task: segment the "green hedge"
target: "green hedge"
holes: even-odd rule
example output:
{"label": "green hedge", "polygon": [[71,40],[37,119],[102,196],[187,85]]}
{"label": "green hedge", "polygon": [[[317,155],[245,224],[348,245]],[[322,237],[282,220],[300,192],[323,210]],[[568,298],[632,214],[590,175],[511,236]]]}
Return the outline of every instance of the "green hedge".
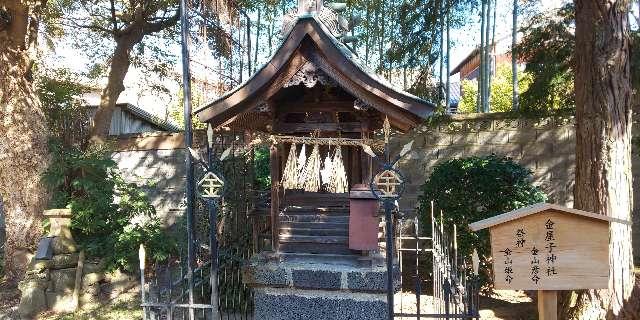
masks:
{"label": "green hedge", "polygon": [[481,259],[482,278],[485,285],[490,277],[490,265],[488,260],[490,256],[490,245],[488,232],[484,230],[477,233],[470,231],[468,224],[532,204],[546,201],[546,195],[532,183],[532,172],[528,169],[508,158],[493,156],[453,159],[435,166],[433,172],[424,185],[420,197],[420,215],[427,226],[430,222],[430,202],[434,201],[435,208],[444,212],[444,226],[451,231],[453,223],[457,226],[459,255],[463,257],[470,257],[475,247]]}

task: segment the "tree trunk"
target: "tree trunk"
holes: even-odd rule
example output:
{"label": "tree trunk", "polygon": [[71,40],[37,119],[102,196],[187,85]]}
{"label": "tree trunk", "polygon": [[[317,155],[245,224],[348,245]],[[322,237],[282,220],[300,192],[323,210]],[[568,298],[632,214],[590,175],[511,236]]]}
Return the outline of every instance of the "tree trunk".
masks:
{"label": "tree trunk", "polygon": [[449,10],[450,10],[449,6],[447,3],[446,14],[446,36],[447,40],[446,45],[446,79],[445,106],[445,110],[448,114],[451,110],[450,101],[451,90],[450,71],[451,73],[450,66],[450,57],[451,59],[450,52],[451,47],[450,36],[450,14]]}
{"label": "tree trunk", "polygon": [[29,254],[35,247],[41,234],[41,225],[42,213],[48,199],[46,190],[41,181],[41,175],[47,168],[49,159],[47,149],[48,130],[41,104],[35,92],[31,78],[31,68],[35,54],[40,13],[45,2],[4,0],[0,0],[0,12],[6,8],[11,18],[8,24],[0,23],[0,77],[2,84],[0,92],[0,200],[3,204],[6,224],[6,237],[4,251],[4,268],[9,281],[19,280],[24,274]]}
{"label": "tree trunk", "polygon": [[107,84],[102,93],[101,97],[100,104],[93,119],[93,125],[90,132],[90,142],[94,144],[99,144],[104,143],[109,133],[111,123],[111,119],[116,106],[117,99],[124,90],[124,80],[130,66],[131,51],[135,45],[141,41],[144,35],[140,26],[139,30],[133,30],[127,34],[116,38],[116,46],[110,61],[110,67]]}
{"label": "tree trunk", "polygon": [[365,33],[365,61],[369,61],[370,41],[371,34],[370,19],[370,12],[371,10],[370,5],[370,1],[368,0],[366,2],[366,10],[365,19],[367,26]]}
{"label": "tree trunk", "polygon": [[[576,208],[630,221],[632,208],[631,137],[632,114],[630,76],[628,15],[629,1],[601,0],[594,1],[575,0],[576,9],[575,88],[576,110],[576,183],[574,192]],[[581,291],[566,298],[563,302],[562,319],[627,319],[622,310],[630,296],[634,285],[631,238],[631,226],[613,222],[611,226],[609,262],[611,267],[609,289]]]}
{"label": "tree trunk", "polygon": [[487,1],[485,32],[484,68],[483,95],[484,93],[483,106],[483,112],[487,114],[490,110],[490,92],[491,70],[491,49],[492,45],[490,37],[490,32],[492,23],[491,14],[491,10],[492,0],[487,0]]}
{"label": "tree trunk", "polygon": [[[493,7],[493,14],[492,12],[493,17],[489,19],[491,22],[491,38],[489,42],[488,57],[488,69],[489,67],[487,86],[487,100],[489,104],[489,109],[490,107],[491,99],[491,95],[492,79],[495,70],[493,68],[494,66],[497,67],[497,59],[495,62],[493,57],[496,56],[495,47],[496,46],[495,39],[496,26],[497,4],[497,0],[495,0]],[[488,1],[491,2],[492,0]]]}
{"label": "tree trunk", "polygon": [[257,70],[258,62],[258,53],[260,45],[260,36],[262,27],[261,14],[262,10],[261,9],[258,13],[257,21],[256,26],[256,37],[253,64],[253,68],[252,73],[253,73]]}
{"label": "tree trunk", "polygon": [[439,56],[439,80],[438,93],[437,100],[438,98],[437,104],[440,105],[443,100],[444,86],[444,35],[445,31],[444,26],[444,19],[443,0],[437,2],[438,9],[439,31],[440,35]]}
{"label": "tree trunk", "polygon": [[239,69],[239,78],[237,78],[238,83],[242,83],[243,81],[244,65],[244,55],[242,51],[243,49],[243,35],[246,34],[242,32],[242,24],[240,18],[240,16],[237,17],[238,35],[237,41],[238,45],[238,49]]}
{"label": "tree trunk", "polygon": [[485,58],[485,47],[486,9],[486,0],[481,0],[481,8],[480,12],[481,16],[480,45],[478,55],[478,82],[477,107],[477,112],[480,113],[484,111],[483,107],[484,105],[484,85],[485,77],[484,72]]}

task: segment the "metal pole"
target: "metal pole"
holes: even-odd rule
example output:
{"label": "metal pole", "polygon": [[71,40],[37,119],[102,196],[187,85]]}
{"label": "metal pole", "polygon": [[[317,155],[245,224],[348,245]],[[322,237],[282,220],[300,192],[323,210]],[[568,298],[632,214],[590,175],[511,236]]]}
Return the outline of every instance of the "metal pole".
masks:
{"label": "metal pole", "polygon": [[453,265],[454,273],[457,272],[458,268],[458,254],[457,235],[457,226],[454,222],[453,227],[453,256],[454,254],[453,261]]}
{"label": "metal pole", "polygon": [[219,319],[218,292],[218,280],[217,276],[218,272],[218,252],[217,229],[217,207],[213,200],[208,200],[209,208],[210,236],[210,257],[211,261],[210,272],[211,300],[210,302],[212,307],[212,319]]}
{"label": "metal pole", "polygon": [[445,306],[444,304],[445,312],[445,319],[450,319],[450,297],[451,289],[450,284],[448,279],[445,279],[444,286],[444,298]]}
{"label": "metal pole", "polygon": [[[139,264],[140,268],[141,286],[141,303],[144,304],[146,303],[145,286],[145,265],[146,253],[143,245],[141,244],[139,248]],[[143,319],[146,320],[147,316],[147,307],[143,305]]]}
{"label": "metal pole", "polygon": [[[168,281],[168,297],[169,297],[168,301],[171,305],[171,302],[173,298],[173,279],[171,269],[171,262],[167,262],[167,268],[166,266]],[[166,319],[169,320],[173,320],[173,316],[174,308],[170,305],[167,309],[168,314]]]}
{"label": "metal pole", "polygon": [[[189,304],[193,305],[194,301],[193,288],[194,290],[193,275],[193,264],[195,252],[193,234],[192,230],[194,217],[194,175],[192,158],[188,149],[192,147],[193,141],[191,112],[192,114],[190,81],[189,52],[188,45],[189,29],[187,17],[187,5],[186,0],[180,0],[180,5],[181,15],[180,19],[181,25],[181,36],[183,79],[183,92],[184,122],[185,128],[184,139],[186,158],[186,208],[187,238],[188,242],[187,249],[187,264],[188,268],[187,273],[188,284]],[[189,307],[189,319],[194,320],[195,317],[193,308]]]}
{"label": "metal pole", "polygon": [[392,211],[394,205],[392,201],[386,199],[383,203],[385,209],[386,231],[386,240],[387,284],[387,292],[388,314],[388,319],[393,320],[394,318],[394,294],[393,271],[393,234]]}
{"label": "metal pole", "polygon": [[[416,313],[417,315],[415,319],[420,320],[420,316],[421,310],[420,312],[421,298],[421,284],[419,263],[420,247],[419,245],[420,241],[419,217],[417,215],[415,218],[415,231],[416,242],[415,265],[416,289]],[[402,271],[401,276],[402,278]]]}

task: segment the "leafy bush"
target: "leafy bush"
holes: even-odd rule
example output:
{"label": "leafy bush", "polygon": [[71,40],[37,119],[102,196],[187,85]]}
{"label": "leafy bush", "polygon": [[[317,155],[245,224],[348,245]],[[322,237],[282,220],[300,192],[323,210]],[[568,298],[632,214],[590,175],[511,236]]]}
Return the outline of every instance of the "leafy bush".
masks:
{"label": "leafy bush", "polygon": [[271,188],[270,163],[270,153],[269,148],[262,147],[260,148],[256,148],[254,152],[254,159],[253,159],[255,174],[255,183],[258,190],[267,190]]}
{"label": "leafy bush", "polygon": [[[521,101],[524,111],[530,111],[536,109],[547,110],[571,107],[575,107],[574,83],[575,65],[574,53],[575,49],[575,6],[573,2],[566,2],[559,8],[536,14],[526,21],[521,30],[523,36],[516,49],[518,53],[518,58],[526,62],[526,72],[530,72],[533,76],[533,81],[529,89],[521,94]],[[630,63],[632,83],[636,88],[640,83],[640,51],[638,47],[640,43],[640,30],[636,28],[629,28],[630,44]]]}
{"label": "leafy bush", "polygon": [[159,220],[156,216],[154,207],[150,204],[144,191],[136,185],[125,181],[117,170],[115,162],[110,159],[108,151],[101,149],[90,149],[84,152],[75,147],[63,147],[60,142],[51,141],[50,146],[52,162],[43,178],[52,195],[51,206],[55,208],[69,208],[73,211],[72,224],[72,232],[79,245],[86,251],[88,256],[103,258],[108,270],[120,268],[126,271],[134,271],[138,262],[137,253],[140,244],[144,244],[152,261],[159,262],[167,259],[176,249],[175,239],[163,230]]}
{"label": "leafy bush", "polygon": [[537,187],[532,184],[531,171],[508,158],[492,156],[453,159],[435,166],[433,172],[422,188],[422,193],[420,197],[420,214],[427,226],[430,222],[430,203],[433,199],[436,208],[443,211],[445,220],[445,227],[450,230],[453,224],[457,225],[458,235],[458,249],[461,257],[470,257],[474,248],[478,251],[481,262],[482,278],[485,283],[490,277],[490,265],[488,261],[490,254],[490,244],[488,231],[484,230],[474,233],[468,228],[468,224],[535,203],[546,201],[546,195]]}

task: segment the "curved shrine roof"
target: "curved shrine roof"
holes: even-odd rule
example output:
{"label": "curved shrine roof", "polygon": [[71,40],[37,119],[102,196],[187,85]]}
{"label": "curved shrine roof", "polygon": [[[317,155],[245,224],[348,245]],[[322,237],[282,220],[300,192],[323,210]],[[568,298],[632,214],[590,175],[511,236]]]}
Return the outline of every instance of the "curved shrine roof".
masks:
{"label": "curved shrine roof", "polygon": [[255,74],[237,87],[217,99],[206,104],[194,112],[200,120],[218,126],[227,122],[237,116],[253,110],[277,93],[290,78],[307,62],[311,62],[337,82],[339,86],[358,99],[389,117],[391,124],[402,130],[407,130],[421,123],[435,108],[434,104],[401,90],[394,88],[390,83],[367,68],[359,60],[346,46],[338,41],[325,26],[312,15],[304,15],[298,19],[282,44],[267,63],[260,68]]}

